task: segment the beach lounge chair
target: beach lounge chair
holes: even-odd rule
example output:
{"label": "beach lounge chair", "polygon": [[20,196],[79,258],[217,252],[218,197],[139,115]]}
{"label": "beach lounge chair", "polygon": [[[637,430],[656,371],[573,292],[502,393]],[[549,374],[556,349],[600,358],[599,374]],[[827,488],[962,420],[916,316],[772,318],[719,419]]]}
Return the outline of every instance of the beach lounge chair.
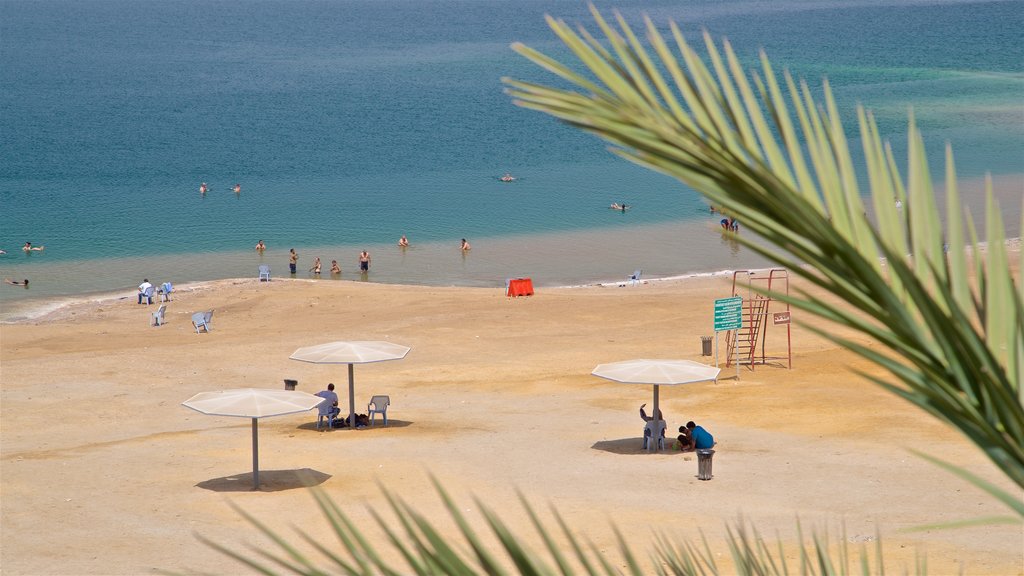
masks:
{"label": "beach lounge chair", "polygon": [[666,428],[666,424],[664,420],[660,420],[656,424],[654,420],[646,422],[644,429],[643,443],[642,448],[647,451],[649,444],[649,440],[652,436],[657,439],[657,445],[658,449],[665,450],[665,440],[664,433]]}
{"label": "beach lounge chair", "polygon": [[382,414],[384,425],[387,426],[387,409],[390,403],[389,395],[374,395],[371,399],[368,405],[368,414],[370,418],[370,424],[373,424],[377,413]]}
{"label": "beach lounge chair", "polygon": [[162,303],[156,311],[152,313],[152,326],[161,326],[164,322],[164,314],[166,309],[166,305]]}
{"label": "beach lounge chair", "polygon": [[642,269],[637,269],[627,278],[627,282],[632,286],[640,283],[640,280],[643,272]]}
{"label": "beach lounge chair", "polygon": [[326,397],[318,406],[318,418],[316,426],[317,430],[321,429],[322,423],[326,420],[328,428],[333,428],[336,420],[339,413],[337,407],[333,406]]}
{"label": "beach lounge chair", "polygon": [[262,264],[264,265],[259,265],[259,281],[270,281],[270,269],[269,265]]}
{"label": "beach lounge chair", "polygon": [[169,282],[164,282],[158,291],[160,298],[161,302],[168,302],[171,300],[170,295],[173,291],[173,285]]}
{"label": "beach lounge chair", "polygon": [[146,300],[147,305],[152,304],[152,299],[155,288],[152,286],[150,286],[144,290],[146,291],[141,292],[139,296],[139,303],[142,303],[143,300]]}
{"label": "beach lounge chair", "polygon": [[208,333],[211,331],[210,324],[214,310],[204,312],[199,312],[192,314],[192,322],[196,330],[197,334],[200,334],[200,327]]}

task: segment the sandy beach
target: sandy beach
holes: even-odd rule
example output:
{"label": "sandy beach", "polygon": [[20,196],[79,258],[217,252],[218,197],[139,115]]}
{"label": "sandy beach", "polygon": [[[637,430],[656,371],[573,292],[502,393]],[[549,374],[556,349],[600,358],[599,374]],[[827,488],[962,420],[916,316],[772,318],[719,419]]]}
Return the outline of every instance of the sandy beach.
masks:
{"label": "sandy beach", "polygon": [[[720,561],[729,556],[722,535],[741,516],[772,540],[776,534],[792,553],[797,525],[844,533],[854,552],[881,534],[888,570],[908,570],[922,553],[933,574],[1023,574],[1024,534],[1018,524],[907,532],[914,526],[1005,514],[1003,507],[978,489],[907,452],[916,449],[967,467],[1004,489],[1019,491],[958,433],[852,373],[878,370],[794,324],[792,370],[779,361],[752,369],[726,369],[718,382],[662,388],[661,403],[670,431],[691,419],[706,427],[717,439],[713,481],[698,481],[696,457],[676,451],[643,453],[638,406],[651,402],[651,386],[615,384],[589,374],[598,363],[638,358],[675,358],[714,362],[701,354],[700,336],[711,335],[713,300],[731,294],[731,276],[721,275],[649,283],[540,289],[530,298],[507,299],[500,289],[428,287],[299,280],[232,280],[178,287],[162,327],[149,326],[153,306],[137,305],[133,294],[69,305],[39,319],[0,327],[1,571],[5,574],[151,574],[161,570],[197,570],[228,575],[251,572],[196,540],[198,534],[227,545],[269,545],[230,505],[234,504],[289,535],[294,525],[337,548],[296,471],[306,471],[373,536],[380,537],[367,510],[387,511],[381,487],[399,495],[443,528],[452,525],[428,479],[436,476],[476,525],[483,526],[475,497],[495,511],[539,551],[541,546],[517,498],[517,490],[549,521],[549,504],[618,565],[613,522],[645,562],[656,533],[697,543],[703,531]],[[260,424],[261,492],[251,492],[250,421],[202,415],[179,405],[197,392],[244,387],[283,388],[283,379],[297,379],[301,391],[315,393],[334,381],[345,404],[346,368],[293,362],[288,355],[301,346],[344,339],[393,341],[413,348],[404,360],[356,366],[356,407],[363,413],[371,394],[390,394],[389,427],[318,432],[315,412],[264,419]],[[189,320],[192,312],[215,309],[212,333],[196,335]],[[781,326],[768,330],[768,355],[785,356],[787,343]]]}

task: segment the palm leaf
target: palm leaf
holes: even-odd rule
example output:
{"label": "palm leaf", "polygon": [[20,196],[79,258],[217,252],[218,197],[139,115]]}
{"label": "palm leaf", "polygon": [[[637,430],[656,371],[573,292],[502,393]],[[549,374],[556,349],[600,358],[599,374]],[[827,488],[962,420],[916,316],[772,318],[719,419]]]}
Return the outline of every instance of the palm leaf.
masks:
{"label": "palm leaf", "polygon": [[[647,18],[645,45],[619,14],[613,26],[592,7],[595,22],[604,35],[604,46],[581,27],[578,34],[558,19],[547,22],[598,84],[577,82],[583,75],[519,44],[512,48],[575,85],[573,89],[557,89],[506,79],[507,91],[517,105],[540,111],[606,139],[619,156],[681,180],[739,219],[768,245],[740,237],[739,242],[846,302],[850,309],[838,309],[805,294],[790,296],[771,294],[816,317],[847,326],[886,347],[884,355],[818,328],[820,334],[874,362],[890,376],[875,381],[959,429],[1019,486],[1024,487],[1024,414],[1020,382],[1024,366],[1024,289],[1011,276],[999,208],[987,192],[984,256],[970,217],[966,236],[952,153],[947,150],[945,230],[941,223],[922,137],[911,114],[909,121],[907,171],[903,176],[870,111],[857,109],[870,203],[877,217],[869,219],[835,99],[826,80],[819,104],[802,80],[798,85],[785,73],[785,94],[767,57],[761,54],[760,70],[746,74],[727,43],[720,50],[705,32],[706,63],[672,23],[670,43]],[[968,241],[973,255],[975,283],[968,281],[968,262],[961,248]]]}

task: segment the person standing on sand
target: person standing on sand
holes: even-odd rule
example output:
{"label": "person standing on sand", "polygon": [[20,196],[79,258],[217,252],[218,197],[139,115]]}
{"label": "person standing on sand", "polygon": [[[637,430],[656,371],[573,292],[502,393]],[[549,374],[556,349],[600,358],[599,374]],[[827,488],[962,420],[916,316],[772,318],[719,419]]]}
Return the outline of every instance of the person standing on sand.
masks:
{"label": "person standing on sand", "polygon": [[368,272],[370,264],[371,258],[367,251],[363,250],[359,257],[359,266],[361,272]]}
{"label": "person standing on sand", "polygon": [[289,256],[289,263],[290,273],[294,275],[296,272],[298,257],[298,255],[294,248],[291,248]]}

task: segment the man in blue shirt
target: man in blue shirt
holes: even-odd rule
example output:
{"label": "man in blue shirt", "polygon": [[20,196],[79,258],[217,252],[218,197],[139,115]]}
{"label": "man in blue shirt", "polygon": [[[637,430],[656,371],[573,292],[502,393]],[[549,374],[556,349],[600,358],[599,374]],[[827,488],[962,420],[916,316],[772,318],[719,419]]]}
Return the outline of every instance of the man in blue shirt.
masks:
{"label": "man in blue shirt", "polygon": [[689,431],[689,435],[692,440],[694,449],[712,449],[715,443],[713,436],[702,427],[696,425],[693,421],[689,421],[686,425],[686,427]]}

